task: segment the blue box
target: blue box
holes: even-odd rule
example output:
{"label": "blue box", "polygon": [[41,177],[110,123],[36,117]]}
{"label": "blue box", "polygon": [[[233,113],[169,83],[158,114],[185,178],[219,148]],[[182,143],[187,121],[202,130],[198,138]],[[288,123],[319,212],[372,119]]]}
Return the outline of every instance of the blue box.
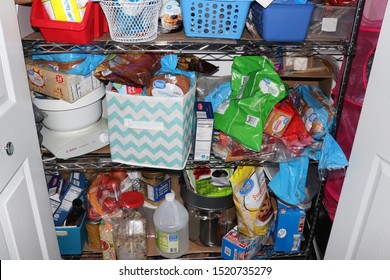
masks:
{"label": "blue box", "polygon": [[163,182],[158,185],[155,186],[148,183],[149,182],[143,181],[141,178],[141,185],[143,185],[144,191],[145,189],[147,200],[153,204],[155,204],[152,202],[158,202],[164,198],[167,193],[171,192],[171,177],[167,174]]}
{"label": "blue box", "polygon": [[72,201],[77,198],[82,199],[85,190],[88,186],[87,185],[88,182],[86,181],[84,173],[74,171],[71,173],[68,186],[67,186],[65,194],[62,200],[60,194],[61,203],[54,213],[53,216],[55,226],[62,226],[64,223],[68,215],[72,208]]}
{"label": "blue box", "polygon": [[273,233],[274,245],[274,250],[277,252],[296,252],[300,250],[300,248],[306,215],[305,211],[297,207],[293,206],[289,206],[278,201],[278,208],[276,220],[276,227]]}
{"label": "blue box", "polygon": [[287,3],[282,4],[278,3],[271,3],[266,9],[256,2],[252,6],[251,14],[253,23],[258,33],[265,41],[282,42],[300,42],[305,40],[306,38],[312,14],[315,4],[308,2],[305,4],[294,4],[292,0]]}
{"label": "blue box", "polygon": [[265,241],[266,241],[265,237],[261,236],[257,236],[253,238],[246,241],[239,241],[239,234],[237,230],[237,225],[225,235],[222,240],[221,257],[226,260],[247,260],[251,259],[255,256],[262,246]]}
{"label": "blue box", "polygon": [[78,255],[82,254],[83,248],[85,243],[87,239],[87,233],[85,224],[86,220],[86,214],[85,212],[82,221],[79,227],[72,226],[66,227],[68,226],[55,227],[58,242],[61,255]]}

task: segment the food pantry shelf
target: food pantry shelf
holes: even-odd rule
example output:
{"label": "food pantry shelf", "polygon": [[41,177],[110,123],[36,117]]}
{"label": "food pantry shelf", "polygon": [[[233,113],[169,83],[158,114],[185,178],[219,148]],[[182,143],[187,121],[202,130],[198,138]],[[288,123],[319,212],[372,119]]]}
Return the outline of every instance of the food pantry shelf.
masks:
{"label": "food pantry shelf", "polygon": [[304,42],[296,43],[265,42],[261,39],[254,38],[248,31],[244,31],[243,37],[239,40],[196,38],[189,38],[185,36],[183,32],[168,34],[161,34],[153,41],[134,44],[116,42],[111,40],[109,34],[105,34],[100,38],[88,45],[81,45],[65,43],[46,43],[39,32],[33,33],[23,39],[23,44],[25,56],[29,56],[33,54],[48,53],[78,52],[99,53],[109,54],[112,53],[137,52],[179,53],[188,54],[206,55],[219,54],[214,60],[231,60],[231,55],[244,54],[276,54],[286,52],[290,52],[299,53],[305,55],[341,55],[347,52],[348,41],[322,41],[313,39]]}

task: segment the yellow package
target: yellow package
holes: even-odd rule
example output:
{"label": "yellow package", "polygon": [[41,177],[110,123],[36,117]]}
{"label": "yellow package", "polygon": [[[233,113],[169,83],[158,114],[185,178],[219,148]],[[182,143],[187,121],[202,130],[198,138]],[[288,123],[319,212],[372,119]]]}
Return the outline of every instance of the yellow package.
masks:
{"label": "yellow package", "polygon": [[50,18],[54,20],[62,21],[77,22],[81,22],[84,14],[85,8],[80,9],[78,5],[77,0],[42,0],[45,8]]}
{"label": "yellow package", "polygon": [[237,224],[238,232],[252,238],[259,235],[266,235],[272,222],[274,213],[265,177],[264,171],[262,167],[246,166],[239,166],[230,178],[233,190],[233,197],[237,213]]}

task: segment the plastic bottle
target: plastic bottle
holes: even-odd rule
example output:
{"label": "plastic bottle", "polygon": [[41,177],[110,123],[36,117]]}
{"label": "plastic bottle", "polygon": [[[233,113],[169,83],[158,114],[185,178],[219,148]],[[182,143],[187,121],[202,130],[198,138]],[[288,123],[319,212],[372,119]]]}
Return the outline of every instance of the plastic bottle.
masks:
{"label": "plastic bottle", "polygon": [[122,211],[122,215],[115,220],[115,240],[116,256],[118,260],[141,260],[147,258],[147,241],[146,222],[146,218],[143,210],[144,198],[143,194],[137,191],[129,191],[121,193],[119,200]]}
{"label": "plastic bottle", "polygon": [[83,206],[83,204],[82,200],[77,198],[72,201],[72,208],[68,215],[66,219],[65,225],[68,226],[80,226],[85,210]]}
{"label": "plastic bottle", "polygon": [[162,256],[168,258],[177,258],[183,255],[188,250],[189,244],[189,229],[188,225],[189,219],[189,215],[187,209],[179,202],[175,198],[175,193],[172,192],[165,195],[165,198],[155,211],[153,218],[156,234],[156,245],[157,249]]}

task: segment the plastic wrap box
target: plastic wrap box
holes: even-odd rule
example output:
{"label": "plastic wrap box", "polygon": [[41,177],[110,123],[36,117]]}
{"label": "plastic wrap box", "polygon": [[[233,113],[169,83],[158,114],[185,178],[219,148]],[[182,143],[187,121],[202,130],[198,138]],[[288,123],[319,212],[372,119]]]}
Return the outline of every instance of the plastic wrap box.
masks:
{"label": "plastic wrap box", "polygon": [[306,214],[305,211],[297,207],[288,206],[278,201],[278,208],[276,221],[276,225],[275,229],[273,233],[274,245],[274,250],[277,252],[298,252],[300,249]]}
{"label": "plastic wrap box", "polygon": [[351,32],[355,16],[356,7],[344,6],[333,6],[317,5],[313,12],[307,36],[307,38],[313,39],[336,40],[344,40],[348,39],[351,34]]}
{"label": "plastic wrap box", "polygon": [[83,248],[85,243],[87,239],[87,233],[85,224],[86,216],[86,212],[79,227],[72,226],[68,227],[65,226],[55,227],[58,242],[61,255],[78,255],[82,254]]}
{"label": "plastic wrap box", "polygon": [[282,4],[276,3],[271,3],[266,9],[256,2],[252,4],[251,14],[252,20],[256,30],[261,37],[266,41],[281,42],[300,42],[305,40],[309,26],[313,10],[315,6],[312,2],[308,2],[305,4],[292,4],[286,3]]}
{"label": "plastic wrap box", "polygon": [[176,97],[138,96],[121,94],[111,91],[112,85],[108,84],[106,92],[109,134],[111,157],[112,161],[131,165],[155,168],[159,168],[177,170],[181,170],[185,167],[189,155],[193,137],[194,109],[196,84],[184,96]]}

